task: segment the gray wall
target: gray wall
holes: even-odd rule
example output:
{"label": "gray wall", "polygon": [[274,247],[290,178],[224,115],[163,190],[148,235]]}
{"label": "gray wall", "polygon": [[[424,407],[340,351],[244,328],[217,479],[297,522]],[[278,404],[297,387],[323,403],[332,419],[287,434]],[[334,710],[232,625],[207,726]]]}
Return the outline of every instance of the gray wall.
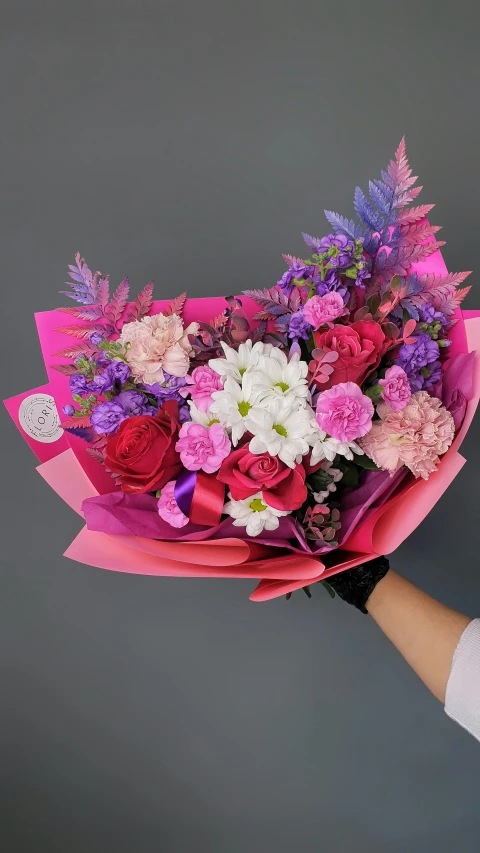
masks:
{"label": "gray wall", "polygon": [[[178,0],[169,2],[3,1],[0,53],[1,85],[2,397],[32,388],[45,380],[32,312],[57,307],[67,262],[78,248],[94,267],[142,284],[155,277],[158,295],[212,295],[273,284],[283,268],[281,252],[302,252],[301,231],[326,234],[323,207],[350,212],[353,187],[377,176],[405,132],[411,160],[425,187],[424,201],[437,201],[435,220],[443,225],[450,269],[478,268],[479,11],[476,2],[324,2]],[[311,602],[303,594],[259,606],[247,601],[253,582],[159,579],[112,574],[70,562],[61,556],[81,524],[35,473],[33,456],[6,416],[2,416],[2,684],[1,833],[4,851],[63,853],[199,853],[314,852],[470,853],[479,849],[480,746],[452,723],[371,622],[317,588]],[[472,614],[480,614],[478,477],[480,424],[479,417],[463,445],[469,463],[432,514],[394,557],[395,567],[441,600]],[[480,289],[466,303],[480,307]]]}

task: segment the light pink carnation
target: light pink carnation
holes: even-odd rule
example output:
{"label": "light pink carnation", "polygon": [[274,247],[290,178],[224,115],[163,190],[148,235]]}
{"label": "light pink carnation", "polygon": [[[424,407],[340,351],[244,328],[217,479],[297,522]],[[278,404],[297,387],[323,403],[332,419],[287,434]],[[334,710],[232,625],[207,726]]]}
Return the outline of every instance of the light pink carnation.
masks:
{"label": "light pink carnation", "polygon": [[406,406],[411,396],[411,391],[406,372],[400,367],[395,365],[386,370],[385,378],[378,381],[378,385],[382,386],[382,396],[385,402],[389,404],[393,411],[400,411]]}
{"label": "light pink carnation", "polygon": [[316,419],[321,429],[330,436],[344,442],[351,442],[366,434],[371,429],[374,410],[372,402],[369,397],[365,396],[357,384],[352,382],[338,383],[330,389],[320,393],[316,409]]}
{"label": "light pink carnation", "polygon": [[303,311],[305,319],[316,331],[322,326],[330,323],[346,313],[345,306],[342,298],[337,292],[333,291],[321,296],[316,295],[312,297],[305,303]]}
{"label": "light pink carnation", "polygon": [[381,419],[374,422],[370,431],[359,443],[367,455],[381,468],[393,474],[404,465],[410,469],[415,477],[426,479],[436,469],[440,456],[444,454],[452,442],[455,430],[453,418],[438,399],[432,397],[425,391],[419,391],[412,395],[406,406],[400,411],[395,411],[386,403],[379,404],[376,409]]}
{"label": "light pink carnation", "polygon": [[119,340],[123,344],[129,344],[127,359],[132,371],[133,377],[138,381],[149,385],[164,382],[164,370],[175,377],[184,377],[188,371],[192,349],[188,339],[188,334],[198,334],[198,323],[191,323],[185,330],[181,319],[176,313],[168,316],[160,313],[152,316],[147,316],[138,321],[127,323],[122,328]]}
{"label": "light pink carnation", "polygon": [[176,528],[180,528],[189,523],[189,519],[182,511],[178,505],[174,495],[176,481],[170,481],[165,485],[161,491],[161,495],[157,503],[157,510],[160,517],[169,524]]}
{"label": "light pink carnation", "polygon": [[180,390],[180,394],[185,397],[190,394],[198,410],[204,412],[208,412],[213,401],[212,393],[223,389],[222,377],[207,365],[201,365],[193,370],[191,376],[186,376],[187,385]]}
{"label": "light pink carnation", "polygon": [[197,422],[186,422],[181,428],[176,446],[176,450],[180,453],[181,460],[186,469],[192,471],[202,470],[208,473],[213,473],[219,469],[222,461],[229,453],[231,449],[231,443],[220,423],[216,422],[207,427]]}

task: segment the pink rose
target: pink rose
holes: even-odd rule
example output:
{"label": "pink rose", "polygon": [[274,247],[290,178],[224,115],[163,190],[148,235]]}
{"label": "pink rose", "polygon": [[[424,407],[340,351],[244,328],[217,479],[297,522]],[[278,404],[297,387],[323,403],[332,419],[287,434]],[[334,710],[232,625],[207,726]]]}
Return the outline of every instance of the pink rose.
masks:
{"label": "pink rose", "polygon": [[261,454],[252,454],[247,444],[231,452],[224,461],[216,478],[228,486],[234,500],[241,500],[254,495],[260,491],[266,504],[278,510],[292,511],[299,508],[307,498],[307,490],[305,484],[305,471],[302,464],[296,464],[294,469],[289,467],[277,457],[272,456],[266,452]]}
{"label": "pink rose", "polygon": [[303,310],[305,319],[316,331],[323,325],[329,324],[333,321],[346,313],[344,302],[340,295],[337,292],[333,291],[321,296],[315,295],[306,302]]}
{"label": "pink rose", "polygon": [[169,481],[163,488],[157,503],[157,510],[160,517],[169,524],[176,528],[180,528],[189,523],[189,519],[182,511],[178,505],[174,495],[176,481]]}
{"label": "pink rose", "polygon": [[425,391],[419,391],[412,395],[406,406],[400,411],[395,411],[386,403],[382,403],[377,406],[377,413],[381,417],[374,422],[370,431],[359,443],[364,451],[378,466],[392,475],[404,465],[418,478],[428,479],[429,475],[436,469],[440,456],[446,452],[454,437],[455,427],[452,416],[437,398],[433,398]]}
{"label": "pink rose", "polygon": [[186,469],[192,471],[202,470],[210,474],[218,470],[223,460],[229,453],[231,449],[231,443],[220,423],[214,423],[207,427],[195,422],[188,422],[183,424],[179,434],[179,439],[176,444],[175,449],[179,452],[181,461]]}
{"label": "pink rose", "polygon": [[395,365],[386,370],[385,378],[378,381],[378,385],[382,386],[382,396],[384,401],[389,404],[394,411],[400,411],[406,406],[411,396],[411,391],[406,372],[400,367]]}
{"label": "pink rose", "polygon": [[167,316],[160,313],[152,316],[146,316],[140,320],[124,324],[119,339],[120,343],[129,345],[127,353],[127,360],[134,378],[139,382],[149,385],[164,382],[164,372],[177,377],[184,377],[188,372],[192,350],[188,337],[189,334],[198,334],[198,323],[192,323],[184,330],[182,318],[175,314]]}
{"label": "pink rose", "polygon": [[359,320],[349,325],[336,324],[325,332],[316,331],[314,335],[315,345],[324,352],[336,352],[339,358],[332,364],[333,371],[330,375],[330,386],[345,382],[354,382],[361,384],[365,378],[379,363],[389,344],[380,325],[374,321]]}
{"label": "pink rose", "polygon": [[316,411],[316,420],[322,430],[332,437],[344,442],[351,442],[368,433],[371,428],[374,409],[372,402],[369,397],[365,396],[357,385],[353,382],[345,382],[336,385],[320,394],[318,399]]}
{"label": "pink rose", "polygon": [[211,404],[213,401],[212,393],[223,389],[221,377],[211,368],[207,365],[201,365],[193,370],[191,376],[186,376],[187,385],[180,392],[182,396],[186,396],[190,393],[197,409],[203,412],[208,412]]}

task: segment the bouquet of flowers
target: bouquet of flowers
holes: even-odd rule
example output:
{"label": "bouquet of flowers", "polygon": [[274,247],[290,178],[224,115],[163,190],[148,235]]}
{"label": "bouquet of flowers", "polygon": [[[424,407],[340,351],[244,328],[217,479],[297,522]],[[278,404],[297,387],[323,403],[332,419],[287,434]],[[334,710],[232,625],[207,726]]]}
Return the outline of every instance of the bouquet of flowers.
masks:
{"label": "bouquet of flowers", "polygon": [[111,293],[108,276],[92,272],[78,253],[70,269],[67,296],[80,304],[35,315],[49,384],[5,402],[8,410],[40,458],[39,473],[82,516],[87,524],[65,554],[73,559],[108,569],[158,575],[256,578],[259,582],[252,599],[265,600],[315,583],[397,547],[425,516],[465,462],[457,450],[470,423],[480,394],[477,348],[480,331],[480,313],[459,309],[470,287],[460,287],[469,273],[449,273],[443,263],[436,227],[426,218],[434,205],[412,205],[421,190],[409,166],[403,139],[382,178],[370,182],[368,196],[357,187],[353,203],[359,223],[325,210],[331,233],[321,238],[303,235],[307,250],[302,257],[284,255],[287,269],[272,288],[249,289],[238,297],[154,301],[152,282],[131,302],[128,278]]}

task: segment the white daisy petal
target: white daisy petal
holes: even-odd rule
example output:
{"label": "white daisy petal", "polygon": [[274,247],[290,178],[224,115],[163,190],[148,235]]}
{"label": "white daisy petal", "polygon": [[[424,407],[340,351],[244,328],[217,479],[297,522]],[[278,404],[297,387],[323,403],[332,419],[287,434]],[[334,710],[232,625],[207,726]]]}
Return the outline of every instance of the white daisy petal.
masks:
{"label": "white daisy petal", "polygon": [[289,511],[283,511],[270,507],[264,499],[262,492],[259,492],[248,498],[237,501],[233,500],[229,494],[230,500],[224,505],[223,512],[234,519],[233,525],[239,527],[245,527],[247,535],[252,537],[257,536],[264,530],[274,530],[278,528],[279,524],[279,518],[285,516],[289,515]]}

